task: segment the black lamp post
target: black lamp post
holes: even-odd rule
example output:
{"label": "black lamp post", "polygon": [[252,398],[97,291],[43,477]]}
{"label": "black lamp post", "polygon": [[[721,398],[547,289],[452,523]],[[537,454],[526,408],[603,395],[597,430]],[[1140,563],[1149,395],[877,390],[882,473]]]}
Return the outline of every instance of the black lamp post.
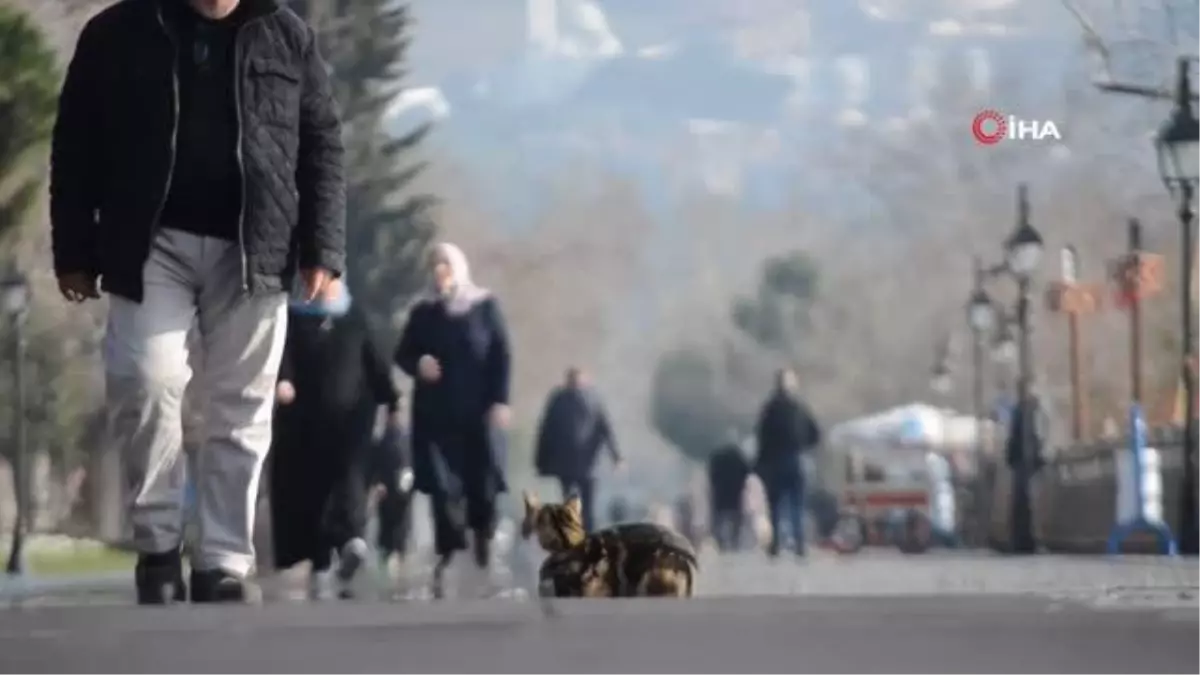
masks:
{"label": "black lamp post", "polygon": [[1159,131],[1156,141],[1159,171],[1163,181],[1178,205],[1177,213],[1182,231],[1182,368],[1186,406],[1184,428],[1184,463],[1179,540],[1181,552],[1188,556],[1198,554],[1197,529],[1197,437],[1196,376],[1191,365],[1196,357],[1195,333],[1193,329],[1194,271],[1196,242],[1194,237],[1195,215],[1193,204],[1200,175],[1200,126],[1192,102],[1193,97],[1187,59],[1179,59],[1174,108],[1171,116]]}
{"label": "black lamp post", "polygon": [[31,492],[29,488],[29,465],[26,440],[26,409],[24,395],[24,361],[25,343],[24,326],[29,304],[29,286],[24,276],[19,273],[14,273],[0,284],[0,306],[9,322],[12,329],[12,339],[14,378],[14,408],[13,413],[15,450],[13,460],[13,471],[17,512],[13,525],[11,548],[6,570],[9,575],[19,575],[23,573],[23,552],[25,536],[28,530]]}
{"label": "black lamp post", "polygon": [[992,300],[987,293],[985,287],[986,271],[977,255],[973,266],[973,289],[967,305],[967,320],[972,332],[973,407],[976,420],[976,458],[982,458],[985,454],[983,433],[985,413],[984,408],[985,383],[984,378],[984,338],[993,327],[996,321],[996,311]]}
{"label": "black lamp post", "polygon": [[1012,549],[1014,553],[1036,553],[1031,500],[1031,481],[1037,467],[1035,425],[1037,412],[1031,394],[1033,373],[1030,316],[1032,296],[1032,276],[1038,267],[1044,247],[1041,236],[1029,221],[1029,206],[1026,186],[1022,184],[1018,188],[1018,212],[1017,227],[1005,243],[1007,268],[1016,280],[1018,287],[1017,324],[1019,343],[1019,358],[1017,391],[1018,439],[1018,453],[1010,459],[1014,473],[1012,528]]}

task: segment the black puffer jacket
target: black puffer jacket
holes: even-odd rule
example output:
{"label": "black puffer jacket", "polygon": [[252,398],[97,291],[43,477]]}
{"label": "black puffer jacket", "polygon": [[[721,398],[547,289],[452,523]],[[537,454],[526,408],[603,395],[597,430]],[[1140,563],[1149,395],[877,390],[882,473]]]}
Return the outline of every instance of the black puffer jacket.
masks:
{"label": "black puffer jacket", "polygon": [[[57,274],[82,272],[100,275],[104,290],[138,301],[142,298],[142,272],[171,179],[178,112],[178,84],[175,70],[177,41],[160,3],[185,0],[123,0],[90,20],[81,35],[63,87],[53,139],[50,192],[54,263]],[[322,267],[341,275],[345,256],[345,191],[340,121],[324,63],[317,50],[313,31],[295,14],[275,0],[243,0],[249,11],[236,39],[237,88],[243,194],[240,230],[244,285],[253,292],[283,291],[296,267]]]}

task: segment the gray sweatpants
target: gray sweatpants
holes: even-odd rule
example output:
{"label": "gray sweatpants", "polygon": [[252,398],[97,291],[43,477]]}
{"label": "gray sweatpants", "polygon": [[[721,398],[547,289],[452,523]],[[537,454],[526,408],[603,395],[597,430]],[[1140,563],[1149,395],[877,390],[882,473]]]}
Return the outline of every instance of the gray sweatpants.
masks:
{"label": "gray sweatpants", "polygon": [[[286,334],[286,294],[280,293],[248,295],[242,288],[241,257],[236,243],[167,229],[158,233],[144,270],[145,293],[142,304],[112,296],[104,349],[110,441],[122,448],[126,477],[129,516],[135,545],[142,554],[175,551],[181,544],[183,520],[183,399],[195,366],[197,380],[187,394],[200,397],[203,423],[192,466],[196,489],[197,546],[191,563],[196,570],[221,569],[243,577],[253,569],[254,553],[252,538],[259,480],[270,444],[275,385]],[[195,327],[202,359],[189,358],[189,331]]]}

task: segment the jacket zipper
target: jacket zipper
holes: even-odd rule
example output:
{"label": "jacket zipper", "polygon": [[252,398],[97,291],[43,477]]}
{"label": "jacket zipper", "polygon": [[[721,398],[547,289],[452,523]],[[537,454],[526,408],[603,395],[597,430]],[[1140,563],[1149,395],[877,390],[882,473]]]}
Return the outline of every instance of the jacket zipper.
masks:
{"label": "jacket zipper", "polygon": [[238,165],[241,188],[237,226],[241,268],[241,279],[243,292],[249,292],[248,256],[246,250],[244,231],[244,225],[247,195],[247,184],[243,150],[243,116],[241,96],[241,89],[242,81],[241,72],[243,67],[241,53],[241,37],[244,25],[237,28],[234,38],[234,56],[233,83],[237,139],[236,146],[236,160]]}
{"label": "jacket zipper", "polygon": [[236,147],[236,158],[240,176],[241,186],[238,220],[238,238],[243,292],[250,292],[248,261],[248,255],[246,249],[244,227],[247,193],[247,183],[244,159],[243,113],[241,96],[243,79],[241,75],[243,69],[241,37],[246,27],[267,17],[261,16],[246,21],[237,27],[234,37],[234,79],[233,83],[237,140]]}
{"label": "jacket zipper", "polygon": [[179,49],[176,38],[167,25],[160,5],[156,12],[157,19],[172,46],[172,125],[169,146],[169,159],[167,175],[160,200],[151,223],[151,240],[159,228],[161,216],[167,202],[172,184],[177,152],[179,118],[180,110],[180,88],[178,67]]}

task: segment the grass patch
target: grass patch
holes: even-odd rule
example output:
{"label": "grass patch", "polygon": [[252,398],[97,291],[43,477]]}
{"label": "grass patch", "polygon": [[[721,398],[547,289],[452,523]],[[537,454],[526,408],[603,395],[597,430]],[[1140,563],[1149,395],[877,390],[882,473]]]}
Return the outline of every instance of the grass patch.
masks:
{"label": "grass patch", "polygon": [[101,545],[63,547],[47,550],[27,550],[25,561],[30,574],[40,577],[59,577],[86,576],[131,571],[135,561],[135,555],[130,552]]}

